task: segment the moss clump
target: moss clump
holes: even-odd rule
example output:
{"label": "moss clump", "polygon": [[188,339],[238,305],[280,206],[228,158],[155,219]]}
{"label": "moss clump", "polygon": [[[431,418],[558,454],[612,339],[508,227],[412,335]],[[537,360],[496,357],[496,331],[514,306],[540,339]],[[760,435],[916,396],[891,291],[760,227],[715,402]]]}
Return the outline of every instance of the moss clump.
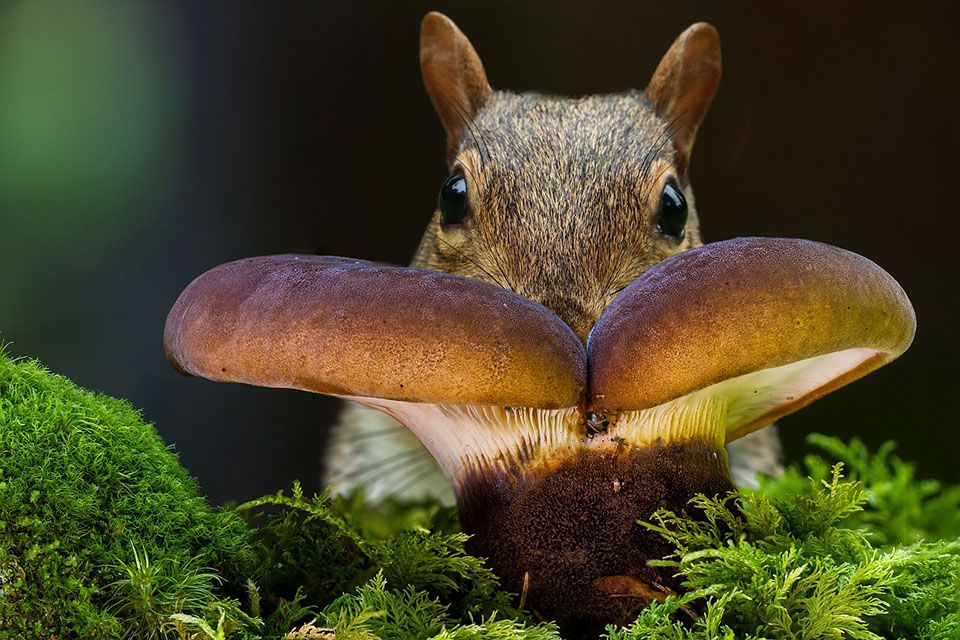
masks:
{"label": "moss clump", "polygon": [[843,462],[830,463],[820,456],[807,456],[806,477],[794,466],[783,478],[765,482],[759,491],[722,498],[699,496],[692,502],[706,514],[706,520],[694,521],[670,512],[659,512],[647,526],[661,534],[675,546],[675,556],[660,563],[677,568],[690,592],[649,608],[627,629],[608,629],[610,640],[804,639],[809,640],[858,639],[960,640],[960,490],[914,480],[913,467],[891,456],[891,444],[872,455],[859,440],[848,445],[816,435],[810,440],[853,468],[849,478],[842,477]]}
{"label": "moss clump", "polygon": [[334,503],[324,495],[306,498],[295,485],[292,495],[278,493],[233,509],[213,510],[198,493],[195,483],[161,439],[128,403],[80,389],[31,360],[12,360],[0,351],[0,639],[211,639],[254,640],[285,637],[298,624],[305,632],[290,637],[324,637],[311,621],[339,628],[338,638],[374,638],[372,628],[385,638],[413,638],[450,632],[454,638],[540,638],[552,628],[494,616],[498,609],[517,619],[523,615],[507,606],[508,596],[497,591],[495,578],[480,560],[464,553],[465,535],[452,530],[453,512],[435,505],[367,504],[359,497]]}
{"label": "moss clump", "polygon": [[[199,494],[192,479],[157,434],[128,403],[79,389],[63,377],[51,374],[34,361],[12,360],[0,351],[0,638],[113,638],[139,631],[142,638],[156,637],[172,612],[200,613],[222,597],[221,584],[245,573],[252,560],[249,529],[235,512],[213,510]],[[217,567],[217,571],[198,571],[197,567]]]}
{"label": "moss clump", "polygon": [[866,501],[843,520],[843,526],[868,532],[872,542],[879,545],[908,544],[920,541],[954,539],[960,537],[960,486],[944,486],[936,480],[917,478],[915,466],[894,455],[895,443],[887,442],[874,453],[857,438],[848,443],[818,434],[811,434],[807,442],[823,453],[810,453],[805,457],[803,467],[792,465],[780,479],[763,481],[760,493],[780,501],[788,500],[790,496],[810,496],[813,491],[809,478],[821,483],[831,481],[834,465],[841,461],[847,480],[862,483]]}
{"label": "moss clump", "polygon": [[497,589],[497,579],[481,560],[464,552],[467,536],[455,530],[453,510],[435,505],[391,502],[374,506],[364,502],[361,495],[331,501],[326,494],[307,498],[296,483],[290,496],[282,492],[238,506],[239,511],[258,524],[255,546],[259,562],[256,572],[266,611],[272,612],[261,637],[272,638],[307,619],[303,638],[310,629],[329,628],[338,640],[357,638],[365,640],[420,639],[451,636],[499,639],[558,638],[553,626],[532,624],[527,616],[510,605],[511,596]]}

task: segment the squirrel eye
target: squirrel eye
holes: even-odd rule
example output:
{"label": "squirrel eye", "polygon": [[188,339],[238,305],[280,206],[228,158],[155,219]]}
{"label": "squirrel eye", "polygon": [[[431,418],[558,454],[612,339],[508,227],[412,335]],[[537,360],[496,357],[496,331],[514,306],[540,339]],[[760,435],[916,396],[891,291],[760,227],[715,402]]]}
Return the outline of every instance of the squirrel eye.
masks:
{"label": "squirrel eye", "polygon": [[679,240],[683,238],[688,214],[688,207],[682,192],[672,183],[668,183],[664,188],[661,197],[661,208],[658,223],[658,229],[662,234],[674,237]]}
{"label": "squirrel eye", "polygon": [[462,223],[467,214],[467,185],[465,177],[461,174],[456,173],[447,178],[442,187],[438,199],[438,205],[441,215],[441,224],[445,225]]}

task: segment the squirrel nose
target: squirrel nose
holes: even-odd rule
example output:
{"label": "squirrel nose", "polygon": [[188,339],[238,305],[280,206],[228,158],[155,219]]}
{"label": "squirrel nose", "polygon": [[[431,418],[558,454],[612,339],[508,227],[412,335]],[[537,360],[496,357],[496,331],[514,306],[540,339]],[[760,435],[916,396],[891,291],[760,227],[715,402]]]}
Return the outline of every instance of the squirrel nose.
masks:
{"label": "squirrel nose", "polygon": [[571,328],[585,346],[590,331],[598,319],[600,314],[590,312],[580,303],[565,297],[545,297],[536,301],[552,311]]}

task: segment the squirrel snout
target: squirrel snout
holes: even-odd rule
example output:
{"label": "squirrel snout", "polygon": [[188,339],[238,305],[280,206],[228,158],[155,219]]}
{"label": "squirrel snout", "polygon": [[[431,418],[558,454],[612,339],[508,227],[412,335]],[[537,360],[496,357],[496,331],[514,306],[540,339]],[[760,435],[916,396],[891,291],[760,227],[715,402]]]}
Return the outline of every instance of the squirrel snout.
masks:
{"label": "squirrel snout", "polygon": [[581,303],[566,297],[558,296],[547,296],[542,298],[532,297],[538,302],[552,311],[569,326],[585,345],[590,331],[599,318],[603,308],[596,311],[589,310]]}

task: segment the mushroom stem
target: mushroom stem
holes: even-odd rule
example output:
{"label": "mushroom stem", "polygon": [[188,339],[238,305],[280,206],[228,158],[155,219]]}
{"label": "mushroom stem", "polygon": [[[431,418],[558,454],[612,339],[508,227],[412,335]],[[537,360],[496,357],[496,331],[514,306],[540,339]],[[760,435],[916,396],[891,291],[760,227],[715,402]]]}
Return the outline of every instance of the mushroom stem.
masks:
{"label": "mushroom stem", "polygon": [[428,449],[453,485],[463,530],[472,536],[467,546],[473,554],[487,558],[506,590],[525,594],[526,607],[560,623],[567,638],[596,637],[608,622],[628,623],[651,599],[681,588],[672,571],[647,566],[648,560],[661,558],[671,550],[663,538],[637,524],[662,508],[685,512],[695,494],[721,495],[733,489],[724,448],[727,403],[721,395],[693,394],[651,409],[608,416],[612,425],[608,431],[591,435],[587,429],[588,414],[578,407],[554,410],[468,405],[430,404],[356,397],[346,398],[383,411],[406,425]]}
{"label": "mushroom stem", "polygon": [[670,568],[648,566],[648,561],[665,557],[673,550],[662,537],[637,523],[648,520],[659,508],[693,514],[688,503],[696,494],[723,495],[734,489],[722,443],[700,439],[636,445],[618,439],[595,438],[579,447],[550,457],[534,468],[515,465],[481,468],[463,478],[456,493],[462,529],[471,535],[467,550],[486,559],[506,590],[518,593],[525,589],[527,609],[559,623],[565,638],[596,638],[608,623],[628,624],[657,595],[681,589],[681,578]]}

